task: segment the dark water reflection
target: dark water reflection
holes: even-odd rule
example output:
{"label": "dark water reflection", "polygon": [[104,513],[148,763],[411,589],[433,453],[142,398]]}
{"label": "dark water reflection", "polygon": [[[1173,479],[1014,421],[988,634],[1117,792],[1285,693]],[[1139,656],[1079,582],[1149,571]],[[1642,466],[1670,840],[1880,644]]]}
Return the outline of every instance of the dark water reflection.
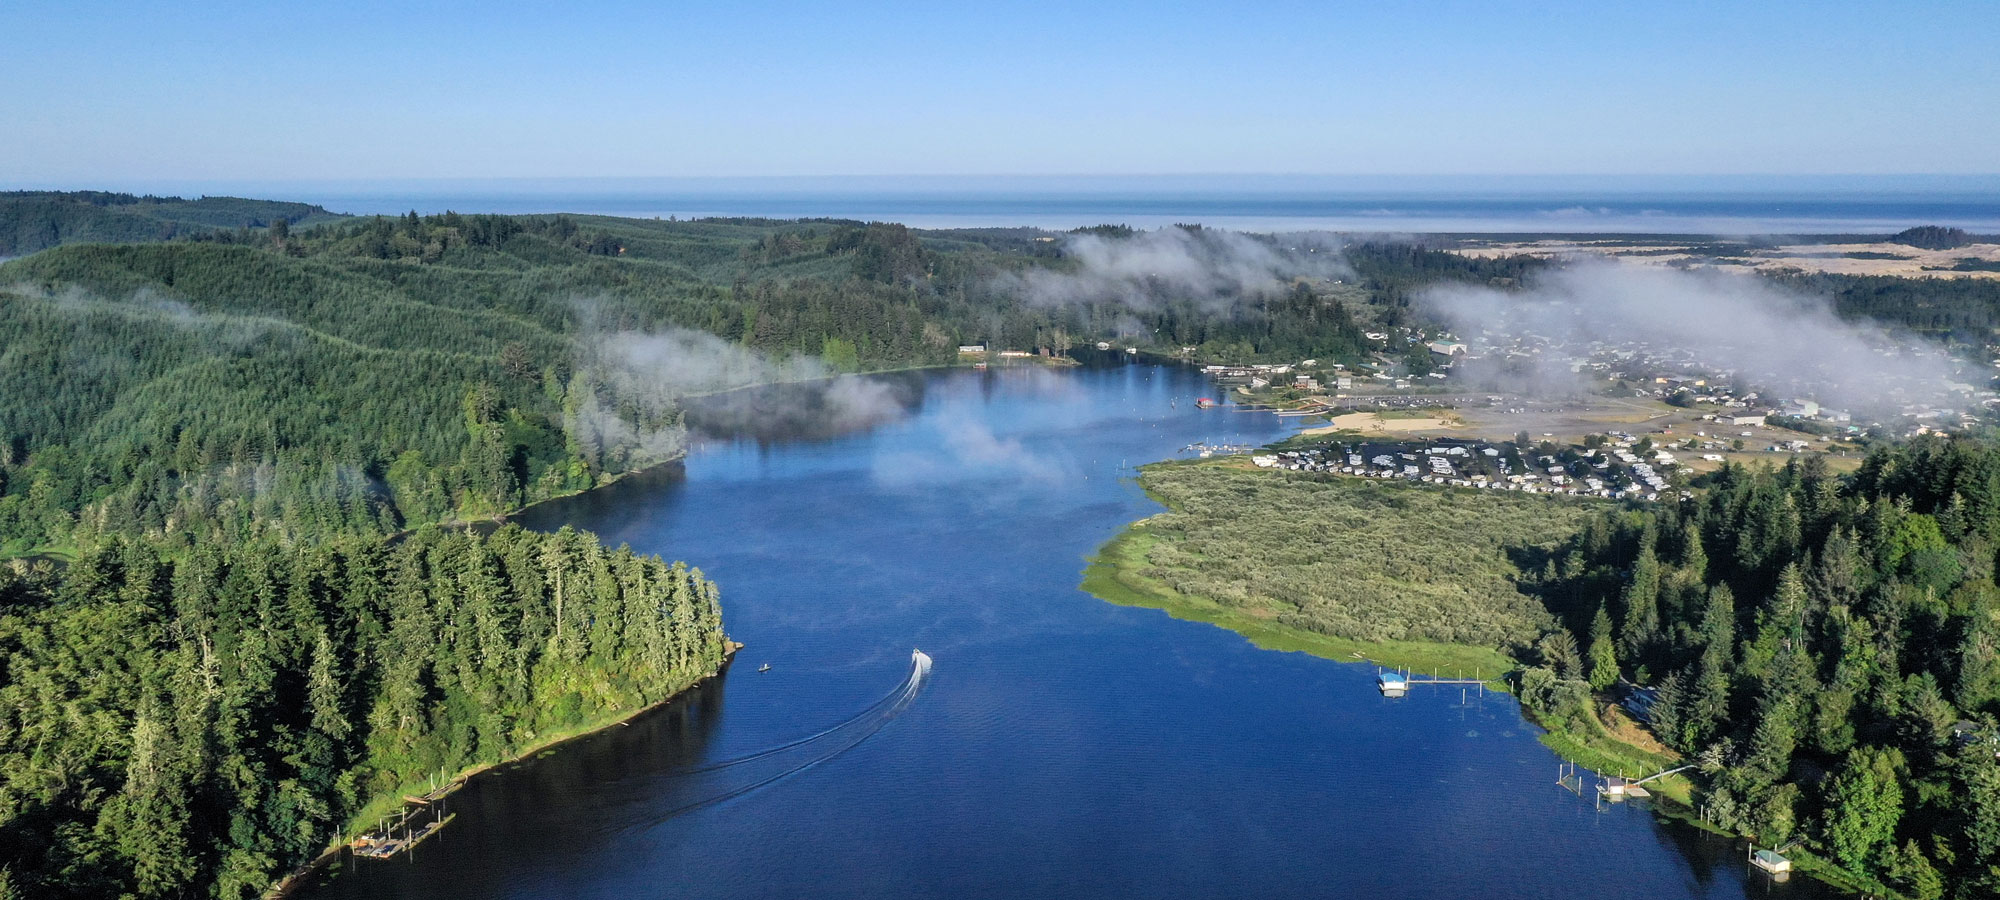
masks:
{"label": "dark water reflection", "polygon": [[[460,818],[407,859],[359,862],[305,894],[314,898],[825,897],[1066,897],[1723,898],[1818,895],[1806,884],[1773,887],[1746,872],[1738,844],[1661,824],[1636,805],[1601,810],[1554,785],[1556,764],[1508,697],[1432,688],[1390,701],[1372,690],[1372,669],[1256,649],[1229,632],[1099,602],[1075,588],[1086,555],[1128,522],[1158,511],[1129,478],[1132,467],[1198,441],[1264,441],[1289,427],[1269,415],[1193,408],[1209,387],[1187,370],[1111,361],[1082,371],[956,371],[892,377],[889,396],[910,402],[862,430],[801,433],[784,426],[702,444],[685,464],[532,513],[532,528],[575,524],[641,550],[694,561],[722,583],[730,632],[749,646],[726,677],[659,713],[472,784],[453,799]],[[851,750],[727,802],[669,816],[715,786],[672,773],[781,744],[853,717],[906,678],[913,645],[936,657],[934,676],[909,711]],[[760,408],[781,423],[786,409],[775,401]]]}

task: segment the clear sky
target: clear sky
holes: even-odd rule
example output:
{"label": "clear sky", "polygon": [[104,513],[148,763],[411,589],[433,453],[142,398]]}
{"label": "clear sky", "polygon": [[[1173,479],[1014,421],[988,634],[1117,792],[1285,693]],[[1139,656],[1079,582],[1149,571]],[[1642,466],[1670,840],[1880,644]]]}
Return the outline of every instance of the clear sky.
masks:
{"label": "clear sky", "polygon": [[1505,3],[1124,4],[1079,2],[765,3],[736,2],[164,3],[14,0],[0,4],[0,186],[129,184],[146,180],[896,174],[1206,173],[1991,173],[2000,170],[2000,3]]}

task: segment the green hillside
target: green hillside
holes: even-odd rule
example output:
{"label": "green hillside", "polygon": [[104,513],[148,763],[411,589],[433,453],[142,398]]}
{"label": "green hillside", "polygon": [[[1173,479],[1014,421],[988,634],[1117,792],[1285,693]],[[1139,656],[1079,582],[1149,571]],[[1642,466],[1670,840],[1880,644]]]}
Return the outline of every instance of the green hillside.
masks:
{"label": "green hillside", "polygon": [[194,200],[93,191],[66,192],[20,191],[0,193],[0,258],[26,254],[62,244],[94,242],[123,243],[161,241],[219,229],[264,228],[281,219],[292,225],[308,225],[337,220],[343,217],[311,204],[226,197],[203,197]]}
{"label": "green hillside", "polygon": [[[1226,314],[1171,296],[1146,309],[1111,301],[1064,306],[1026,304],[993,287],[1010,271],[1067,266],[1041,232],[1023,229],[923,233],[896,226],[833,221],[706,220],[693,222],[445,213],[252,231],[206,231],[159,243],[62,245],[0,267],[0,552],[66,547],[80,537],[114,530],[182,544],[201,538],[388,533],[419,524],[493,515],[672,457],[680,443],[679,395],[788,373],[869,370],[956,362],[960,343],[983,343],[1058,352],[1121,328],[1146,334],[1149,344],[1195,344],[1219,353],[1358,357],[1358,327],[1340,298],[1303,285],[1269,308]],[[621,336],[665,334],[704,343],[677,347],[675,359],[635,359]]]}

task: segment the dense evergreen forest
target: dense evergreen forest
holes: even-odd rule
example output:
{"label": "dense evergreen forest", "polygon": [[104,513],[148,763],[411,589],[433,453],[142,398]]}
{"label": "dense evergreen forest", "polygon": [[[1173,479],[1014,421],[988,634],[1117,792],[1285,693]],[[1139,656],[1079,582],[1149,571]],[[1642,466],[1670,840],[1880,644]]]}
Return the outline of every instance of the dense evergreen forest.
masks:
{"label": "dense evergreen forest", "polygon": [[766,360],[822,359],[825,372],[953,363],[964,342],[1063,352],[1087,338],[1112,337],[1226,358],[1360,358],[1366,351],[1358,318],[1405,320],[1410,286],[1433,279],[1510,280],[1521,263],[1480,261],[1406,246],[1358,247],[1348,257],[1363,277],[1360,286],[1307,283],[1225,309],[1161,284],[1151,304],[1112,295],[1038,307],[995,288],[1007,271],[1076,269],[1041,232],[1025,229],[925,233],[853,222],[662,221],[416,214],[312,226],[204,231],[169,243],[61,246],[0,267],[0,550],[59,548],[110,529],[177,544],[273,534],[294,542],[331,534],[384,534],[421,524],[490,516],[670,458],[678,450],[681,415],[669,377],[606,349],[608,336],[679,329],[712,336]]}
{"label": "dense evergreen forest", "polygon": [[1871,320],[1905,328],[1930,337],[1981,348],[1992,342],[2000,331],[2000,280],[1980,278],[1913,278],[1893,276],[1859,276],[1824,274],[1767,275],[1779,284],[1805,294],[1830,298],[1836,313],[1851,320]]}
{"label": "dense evergreen forest", "polygon": [[303,203],[222,197],[183,198],[90,191],[66,192],[40,191],[0,192],[0,258],[30,253],[62,244],[95,242],[126,243],[161,241],[229,228],[264,228],[282,220],[289,225],[316,224],[341,218],[321,207]]}
{"label": "dense evergreen forest", "polygon": [[93,542],[70,566],[0,569],[0,897],[244,897],[257,895],[355,824],[364,825],[433,778],[492,763],[671,696],[716,669],[724,653],[716,588],[695,570],[603,546],[585,532],[534,534],[509,525],[490,536],[425,529],[389,548],[374,540],[337,541],[303,549],[273,541],[198,545],[167,561],[153,547],[120,538]]}
{"label": "dense evergreen forest", "polygon": [[1701,761],[1710,774],[1696,799],[1718,825],[1754,835],[1767,846],[1796,841],[1857,876],[1916,898],[1994,896],[2000,884],[2000,597],[1994,559],[2000,544],[2000,450],[1967,440],[1927,439],[1875,453],[1852,479],[1834,477],[1812,456],[1773,472],[1724,467],[1692,501],[1613,513],[1592,521],[1547,564],[1538,588],[1567,625],[1540,643],[1544,665],[1524,677],[1524,698],[1559,727],[1588,724],[1590,690],[1611,688],[1622,678],[1657,688],[1652,730],[1668,745]]}
{"label": "dense evergreen forest", "polygon": [[1972,242],[1972,237],[1964,229],[1932,225],[1913,227],[1898,233],[1890,239],[1895,242],[1924,249],[1946,250],[1964,246]]}

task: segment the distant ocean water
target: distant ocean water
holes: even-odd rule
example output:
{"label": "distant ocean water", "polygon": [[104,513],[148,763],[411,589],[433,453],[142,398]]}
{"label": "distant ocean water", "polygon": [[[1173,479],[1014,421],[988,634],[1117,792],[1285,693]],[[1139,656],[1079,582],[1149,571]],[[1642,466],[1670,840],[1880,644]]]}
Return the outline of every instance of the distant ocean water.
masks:
{"label": "distant ocean water", "polygon": [[1430,178],[1232,177],[811,178],[452,180],[242,185],[237,191],[315,202],[340,212],[363,214],[418,212],[579,213],[648,218],[731,216],[782,218],[829,217],[898,222],[925,228],[1028,226],[1063,229],[1111,222],[1151,228],[1184,221],[1245,230],[1326,230],[1360,232],[1613,233],[1752,235],[1890,233],[1922,223],[1955,226],[1979,233],[2000,233],[2000,176]]}

